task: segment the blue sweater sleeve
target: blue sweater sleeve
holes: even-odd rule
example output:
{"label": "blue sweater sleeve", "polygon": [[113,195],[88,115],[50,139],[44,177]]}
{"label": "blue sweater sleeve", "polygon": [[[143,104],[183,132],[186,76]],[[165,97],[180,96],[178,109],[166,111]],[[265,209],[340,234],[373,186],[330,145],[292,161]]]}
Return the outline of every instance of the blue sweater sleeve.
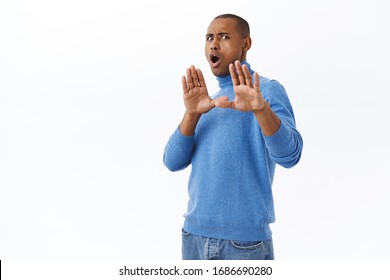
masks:
{"label": "blue sweater sleeve", "polygon": [[276,163],[284,167],[288,168],[292,167],[298,163],[301,156],[303,145],[303,141],[301,136],[296,127],[294,115],[292,107],[284,88],[281,84],[274,80],[271,80],[263,93],[265,99],[269,104],[274,113],[278,116],[281,121],[278,131],[273,136],[264,136],[265,143],[271,159]]}
{"label": "blue sweater sleeve", "polygon": [[187,167],[191,163],[191,159],[194,145],[194,136],[184,136],[180,131],[178,127],[171,136],[166,145],[164,150],[163,161],[166,167],[171,171],[178,171],[183,169]]}

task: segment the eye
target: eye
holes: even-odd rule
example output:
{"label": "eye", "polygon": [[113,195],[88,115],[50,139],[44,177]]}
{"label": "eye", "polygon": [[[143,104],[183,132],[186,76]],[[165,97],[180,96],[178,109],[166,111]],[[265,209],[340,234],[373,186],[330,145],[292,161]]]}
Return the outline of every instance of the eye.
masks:
{"label": "eye", "polygon": [[213,40],[213,36],[206,36],[206,41],[212,41]]}
{"label": "eye", "polygon": [[227,35],[222,35],[221,38],[222,40],[226,40],[231,38]]}

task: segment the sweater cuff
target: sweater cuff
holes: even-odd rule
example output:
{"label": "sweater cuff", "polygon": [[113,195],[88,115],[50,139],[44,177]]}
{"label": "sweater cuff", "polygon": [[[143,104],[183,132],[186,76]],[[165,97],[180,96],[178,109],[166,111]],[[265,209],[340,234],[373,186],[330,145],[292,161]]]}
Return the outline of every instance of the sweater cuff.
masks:
{"label": "sweater cuff", "polygon": [[270,154],[280,156],[285,156],[289,154],[291,143],[291,132],[289,128],[282,122],[281,121],[279,129],[276,132],[276,133],[270,136],[267,136],[263,135],[265,142],[266,145],[270,153]]}
{"label": "sweater cuff", "polygon": [[183,151],[190,149],[192,149],[192,148],[194,141],[194,135],[190,136],[186,136],[181,133],[179,128],[178,126],[174,133],[172,138],[173,138],[175,145],[181,149]]}

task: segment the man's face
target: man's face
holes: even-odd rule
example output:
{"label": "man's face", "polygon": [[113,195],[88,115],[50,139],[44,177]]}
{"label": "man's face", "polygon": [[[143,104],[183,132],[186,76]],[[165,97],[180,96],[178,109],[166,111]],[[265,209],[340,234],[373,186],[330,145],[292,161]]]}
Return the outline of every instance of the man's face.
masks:
{"label": "man's face", "polygon": [[244,50],[245,40],[238,31],[236,25],[236,21],[231,18],[220,18],[212,21],[207,29],[205,49],[205,54],[211,68],[211,70],[215,76],[224,76],[229,75],[229,64],[237,60],[241,60],[245,59],[246,53]]}

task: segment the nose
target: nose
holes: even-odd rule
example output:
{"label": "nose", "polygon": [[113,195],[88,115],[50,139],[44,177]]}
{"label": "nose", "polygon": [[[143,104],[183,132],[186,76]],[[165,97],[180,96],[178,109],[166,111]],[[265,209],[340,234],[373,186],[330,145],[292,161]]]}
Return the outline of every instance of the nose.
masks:
{"label": "nose", "polygon": [[210,49],[213,50],[219,50],[219,42],[217,38],[214,38],[210,43]]}

